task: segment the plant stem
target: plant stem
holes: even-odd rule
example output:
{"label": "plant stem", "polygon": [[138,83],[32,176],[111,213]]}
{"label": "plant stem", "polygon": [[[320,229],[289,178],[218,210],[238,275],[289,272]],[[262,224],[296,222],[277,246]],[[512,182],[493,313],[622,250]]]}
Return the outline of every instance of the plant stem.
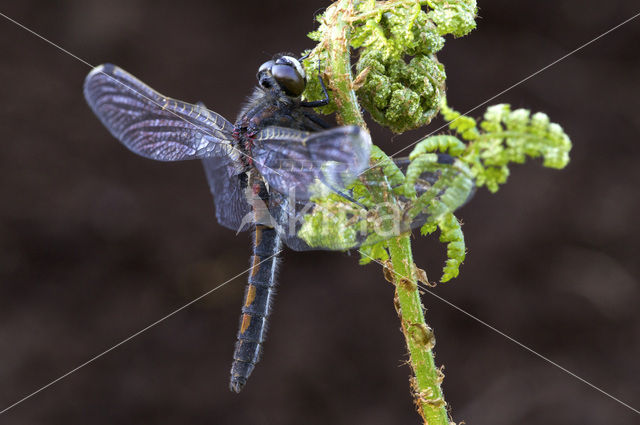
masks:
{"label": "plant stem", "polygon": [[417,283],[413,270],[414,265],[412,257],[411,244],[409,235],[390,239],[387,243],[391,260],[391,273],[395,282],[398,314],[401,320],[402,329],[410,356],[410,362],[414,375],[412,379],[412,386],[414,401],[426,425],[445,425],[449,424],[446,406],[440,386],[444,375],[436,368],[432,349],[435,344],[435,339],[432,331],[426,324]]}
{"label": "plant stem", "polygon": [[[418,411],[427,425],[448,425],[449,421],[441,389],[442,374],[436,369],[432,350],[435,340],[425,321],[416,279],[413,272],[414,266],[409,235],[390,239],[387,244],[391,259],[392,272],[396,288],[397,311],[401,319],[402,329],[410,355],[410,362],[414,375],[411,379],[413,394]],[[338,121],[342,124],[353,124],[366,128],[353,87],[353,79],[351,68],[349,40],[350,36],[350,25],[355,13],[352,0],[339,0],[328,7],[324,16],[324,23],[329,28],[318,47],[326,52],[329,62],[325,72],[337,109]]]}
{"label": "plant stem", "polygon": [[330,65],[326,69],[326,74],[338,112],[338,120],[340,124],[354,124],[366,129],[366,123],[363,119],[353,86],[353,77],[351,73],[351,68],[349,40],[350,25],[349,20],[354,14],[353,4],[351,0],[341,0],[331,5],[324,14],[325,23],[330,30],[325,34],[325,38],[319,47],[326,49]]}

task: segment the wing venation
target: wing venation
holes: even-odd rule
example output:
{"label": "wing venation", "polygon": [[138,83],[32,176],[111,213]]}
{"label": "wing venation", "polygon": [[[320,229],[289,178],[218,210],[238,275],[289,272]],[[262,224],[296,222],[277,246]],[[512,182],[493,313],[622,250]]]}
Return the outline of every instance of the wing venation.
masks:
{"label": "wing venation", "polygon": [[366,131],[356,126],[344,126],[313,133],[287,128],[268,127],[256,135],[252,156],[256,166],[271,188],[283,194],[295,196],[295,200],[304,200],[320,194],[327,189],[334,191],[340,191],[350,184],[361,173],[369,166],[371,139]]}
{"label": "wing venation", "polygon": [[200,158],[229,156],[234,159],[237,155],[232,144],[234,126],[221,116],[201,105],[191,104],[163,96],[127,72],[111,64],[105,64],[95,68],[87,75],[84,85],[84,94],[89,105],[108,130],[129,149],[140,155],[154,160],[173,161]]}

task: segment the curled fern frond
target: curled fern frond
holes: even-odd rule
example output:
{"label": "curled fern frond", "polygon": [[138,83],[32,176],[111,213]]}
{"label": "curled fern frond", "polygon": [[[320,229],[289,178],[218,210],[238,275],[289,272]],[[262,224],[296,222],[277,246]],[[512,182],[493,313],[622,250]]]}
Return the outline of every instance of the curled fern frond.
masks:
{"label": "curled fern frond", "polygon": [[437,152],[446,153],[457,158],[465,151],[467,146],[456,137],[449,135],[437,135],[435,136],[431,136],[419,142],[410,154],[410,159],[414,159],[417,157],[426,153],[430,153]]}
{"label": "curled fern frond", "polygon": [[543,166],[551,168],[563,168],[568,164],[570,151],[572,146],[569,138],[559,125],[551,122],[546,114],[538,112],[532,115],[527,109],[512,110],[508,104],[498,104],[487,108],[479,127],[474,119],[464,116],[445,105],[442,109],[442,114],[449,122],[449,128],[457,133],[463,138],[470,141],[465,153],[458,156],[468,164],[476,180],[476,186],[486,186],[492,192],[496,192],[500,184],[505,183],[509,175],[508,164],[513,163],[524,163],[527,157],[534,158],[543,157]]}
{"label": "curled fern frond", "polygon": [[420,186],[419,180],[422,175],[435,173],[439,174],[439,178],[414,200],[409,211],[409,216],[413,218],[425,213],[429,215],[428,221],[437,221],[440,216],[456,210],[466,203],[474,193],[475,185],[471,172],[463,162],[456,160],[451,164],[437,163],[438,156],[434,154],[424,154],[413,160],[409,166],[405,183],[405,191],[411,190],[407,186],[415,187]]}
{"label": "curled fern frond", "polygon": [[464,0],[460,1],[440,0],[428,0],[424,1],[432,10],[428,14],[429,18],[436,24],[438,31],[441,35],[451,34],[456,37],[460,37],[466,35],[476,27],[475,18],[477,11],[476,0]]}
{"label": "curled fern frond", "polygon": [[[438,32],[436,25],[429,19],[418,2],[408,3],[391,9],[380,8],[362,24],[355,26],[352,47],[361,49],[356,68],[356,73],[368,72],[367,76],[357,93],[362,104],[376,121],[398,133],[428,124],[437,113],[439,103],[444,93],[446,75],[442,66],[434,54],[444,46],[444,40]],[[368,2],[375,7],[376,2]]]}
{"label": "curled fern frond", "polygon": [[442,116],[448,123],[449,128],[458,134],[463,140],[470,141],[478,137],[479,133],[477,127],[476,120],[471,117],[466,116],[448,107],[446,100],[444,98],[441,106],[440,113]]}
{"label": "curled fern frond", "polygon": [[474,190],[474,180],[466,164],[450,154],[441,154],[437,151],[460,154],[461,144],[455,137],[432,137],[418,144],[412,153],[410,162],[402,161],[403,169],[374,146],[371,161],[377,165],[369,170],[348,189],[356,203],[334,194],[315,199],[314,209],[306,216],[298,235],[312,246],[330,246],[336,249],[348,249],[359,246],[362,254],[361,263],[365,264],[373,260],[387,260],[388,256],[386,241],[390,238],[400,236],[413,228],[423,226],[423,232],[431,226],[442,229],[441,240],[447,243],[448,256],[444,271],[446,280],[456,276],[458,268],[464,258],[464,244],[462,235],[455,232],[455,226],[448,215],[468,201]]}
{"label": "curled fern frond", "polygon": [[421,229],[421,234],[425,236],[435,232],[436,228],[440,230],[440,236],[439,240],[447,245],[447,258],[440,281],[446,282],[458,276],[460,267],[466,256],[466,247],[462,230],[459,222],[452,212],[440,216],[436,222],[425,224]]}
{"label": "curled fern frond", "polygon": [[[354,14],[350,19],[349,46],[360,51],[355,69],[358,76],[354,85],[359,101],[377,122],[397,133],[427,125],[438,112],[440,103],[444,97],[446,75],[443,66],[434,55],[444,46],[444,35],[451,34],[461,36],[475,28],[476,0],[436,0],[428,1],[408,0],[380,2],[372,0],[353,1]],[[327,63],[328,57],[320,50],[312,61],[306,62],[309,84],[305,93],[305,98],[318,98],[321,92],[317,77],[319,71],[311,63]],[[324,14],[318,17],[320,24],[319,29],[308,36],[321,43],[330,39],[328,32],[332,29],[324,21]],[[330,113],[336,110],[336,105],[330,105],[320,110],[324,113]]]}

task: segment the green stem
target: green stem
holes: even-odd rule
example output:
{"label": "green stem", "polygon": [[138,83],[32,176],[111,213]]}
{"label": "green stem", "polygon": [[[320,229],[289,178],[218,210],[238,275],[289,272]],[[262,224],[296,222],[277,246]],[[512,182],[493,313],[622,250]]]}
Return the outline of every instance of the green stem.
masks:
{"label": "green stem", "polygon": [[410,355],[410,362],[414,375],[412,382],[414,401],[426,425],[448,425],[449,421],[446,406],[440,386],[444,375],[436,368],[432,349],[435,344],[435,339],[431,330],[426,324],[417,283],[413,270],[414,265],[412,257],[411,244],[409,235],[390,239],[387,243],[390,255],[392,268],[391,273],[394,279],[398,311],[402,326],[402,330]]}
{"label": "green stem", "polygon": [[[448,416],[440,385],[443,376],[435,366],[432,349],[435,340],[425,321],[416,279],[413,272],[414,265],[411,250],[410,237],[407,235],[390,239],[387,243],[393,269],[391,270],[395,282],[398,313],[401,319],[402,329],[410,355],[410,362],[414,375],[411,380],[413,393],[418,410],[426,425],[449,425]],[[343,124],[353,124],[366,128],[353,86],[349,44],[351,24],[355,14],[352,0],[339,0],[328,7],[324,16],[325,23],[329,29],[318,47],[327,54],[329,64],[326,68],[326,78],[332,91],[332,96],[337,108],[338,121]]]}
{"label": "green stem", "polygon": [[328,30],[319,48],[325,48],[328,56],[329,65],[326,69],[326,76],[332,91],[332,97],[337,109],[338,120],[340,124],[353,124],[367,129],[366,123],[361,113],[356,94],[353,88],[353,77],[351,72],[350,49],[348,41],[350,37],[350,19],[355,13],[352,0],[341,0],[331,5],[326,11],[324,17]]}

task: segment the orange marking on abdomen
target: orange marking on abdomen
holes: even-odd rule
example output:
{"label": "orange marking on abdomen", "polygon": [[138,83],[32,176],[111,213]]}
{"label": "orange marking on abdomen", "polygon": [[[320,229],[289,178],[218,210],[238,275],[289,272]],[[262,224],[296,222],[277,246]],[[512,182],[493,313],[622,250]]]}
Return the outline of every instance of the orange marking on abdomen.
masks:
{"label": "orange marking on abdomen", "polygon": [[251,305],[255,299],[256,293],[256,287],[253,285],[249,285],[247,291],[245,303],[245,307],[247,307],[251,306]]}
{"label": "orange marking on abdomen", "polygon": [[251,315],[247,314],[243,314],[241,327],[240,332],[242,335],[247,330],[250,325],[251,319]]}
{"label": "orange marking on abdomen", "polygon": [[259,262],[259,257],[254,255],[253,258],[253,262],[251,270],[251,277],[255,277],[259,269],[260,265],[259,266],[260,260]]}

